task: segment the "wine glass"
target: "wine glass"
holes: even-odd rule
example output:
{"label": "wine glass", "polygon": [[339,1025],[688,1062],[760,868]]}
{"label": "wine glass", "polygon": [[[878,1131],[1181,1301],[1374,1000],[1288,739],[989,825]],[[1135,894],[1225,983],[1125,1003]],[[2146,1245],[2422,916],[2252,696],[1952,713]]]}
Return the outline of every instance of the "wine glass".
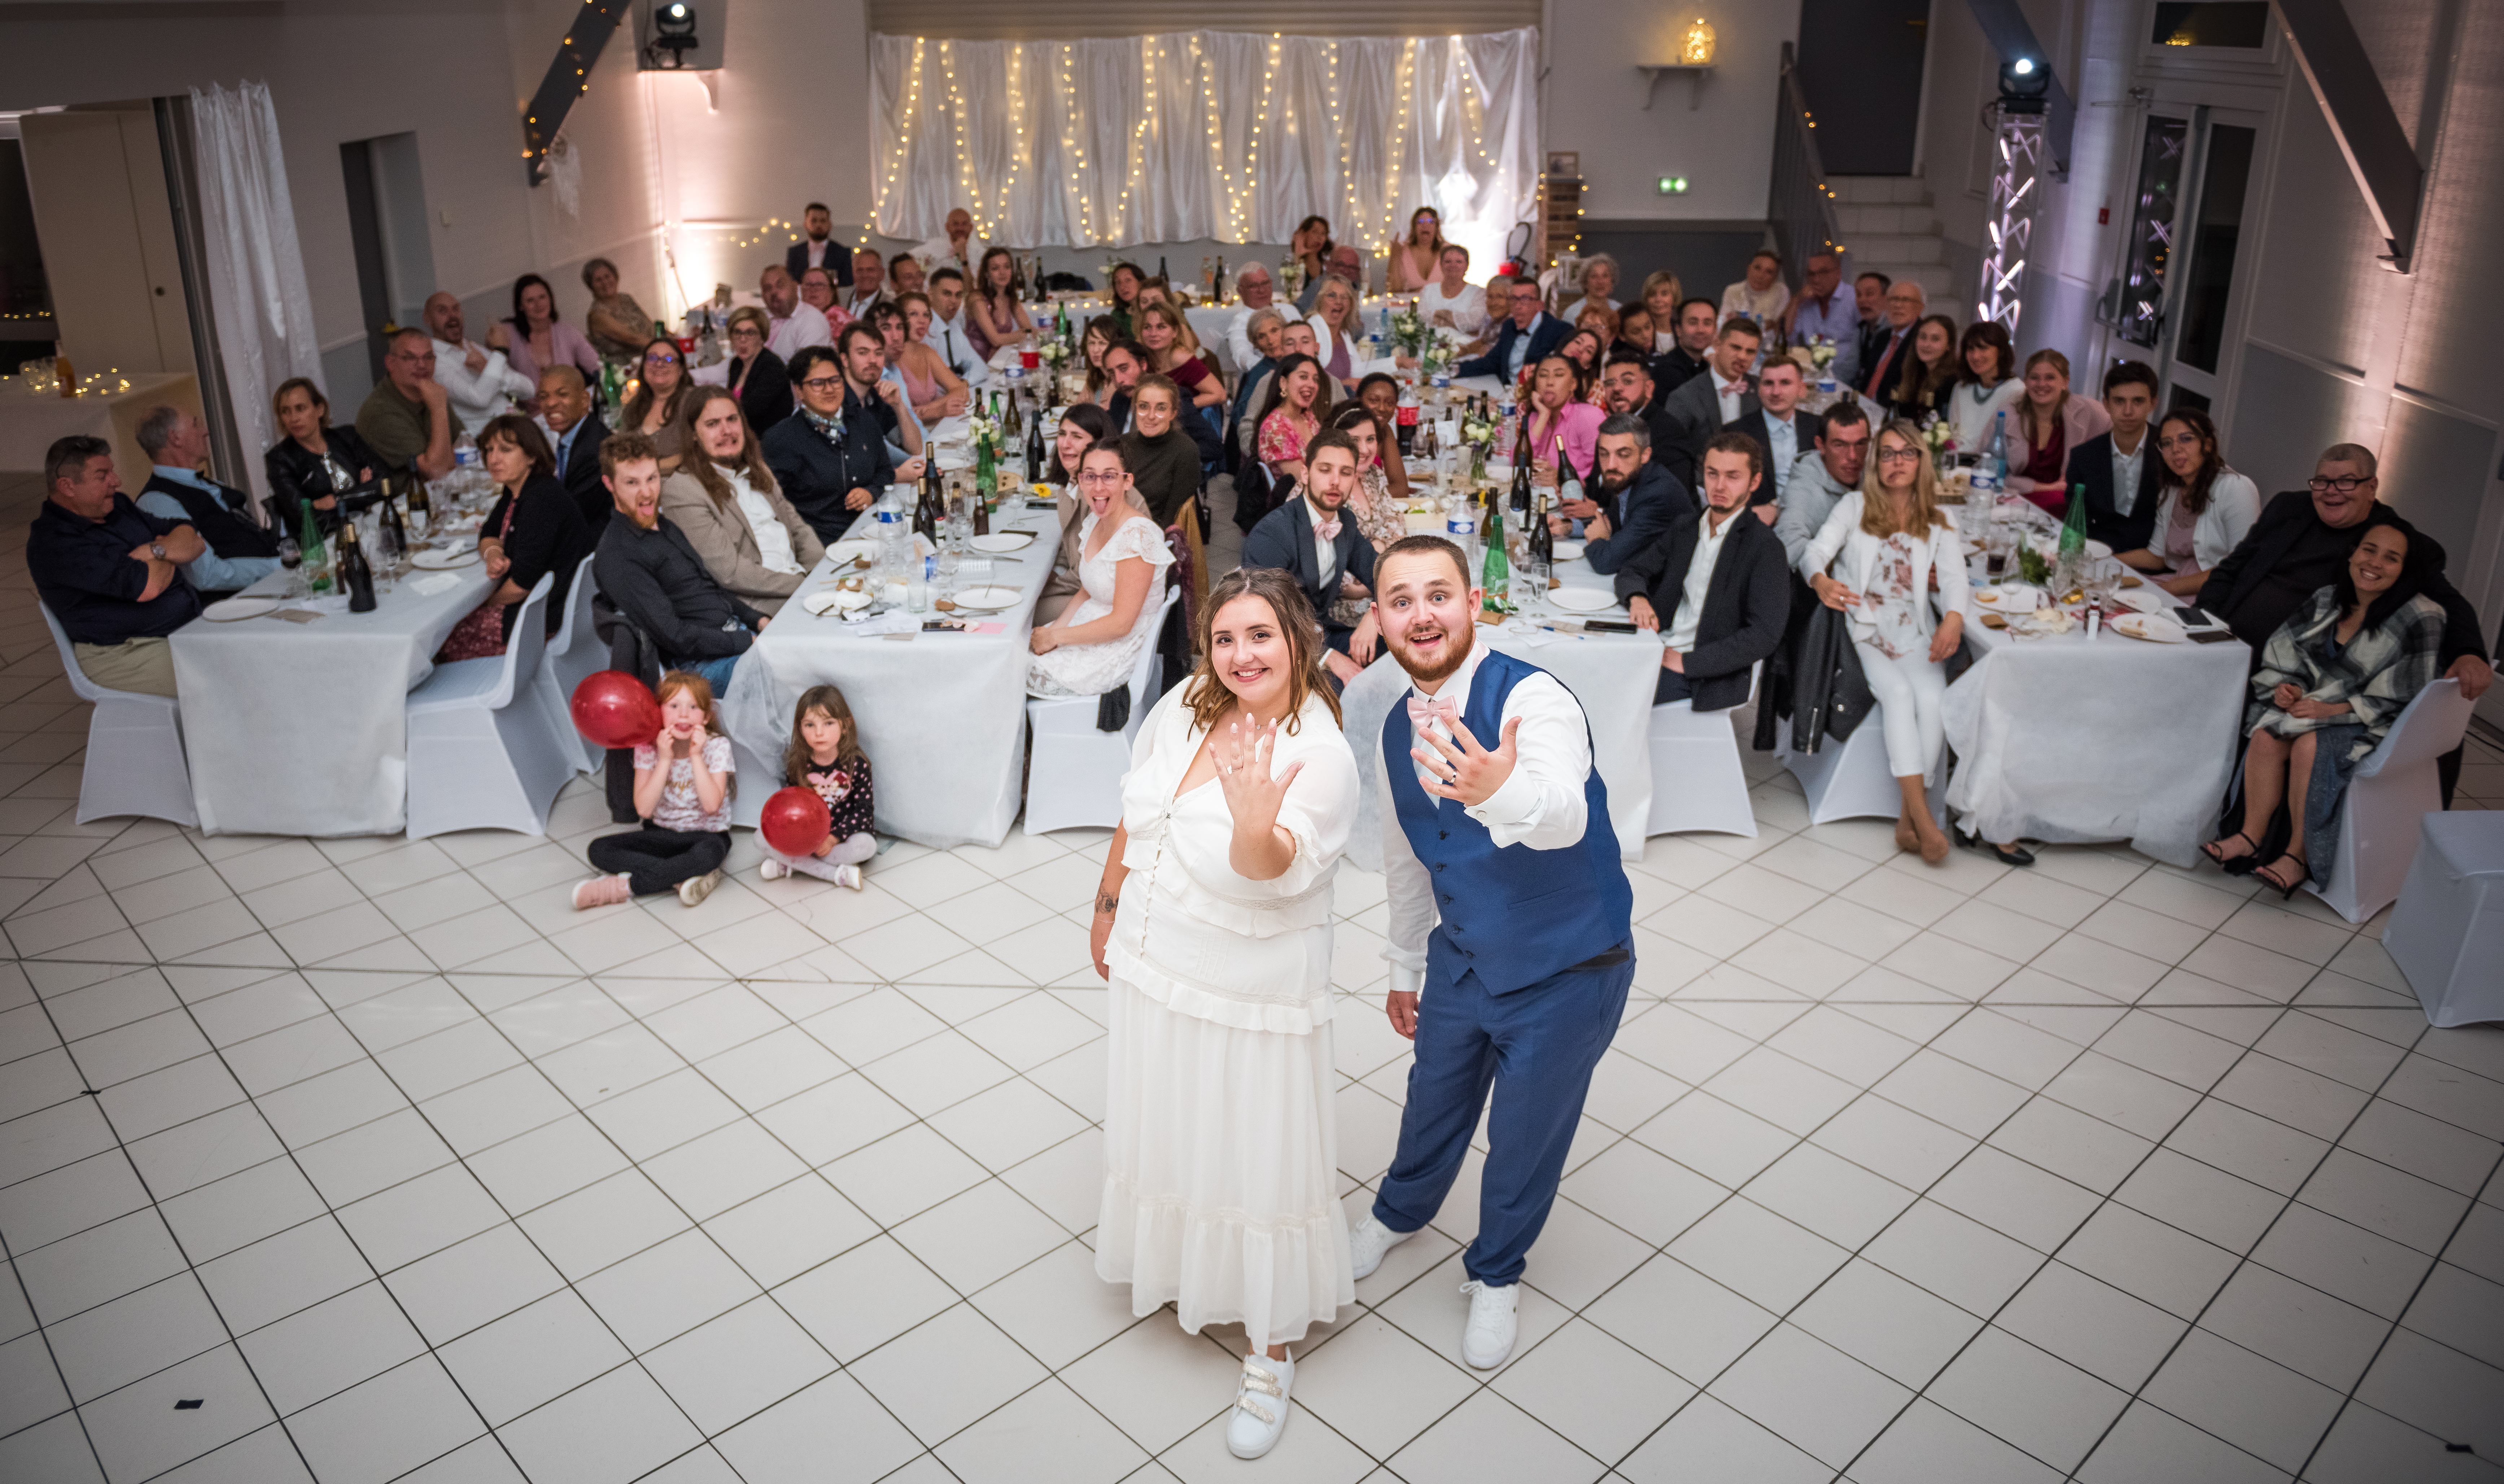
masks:
{"label": "wine glass", "polygon": [[277,554],[281,567],[288,574],[285,596],[290,599],[301,598],[305,593],[299,570],[303,561],[303,554],[299,541],[293,535],[282,535],[277,544]]}

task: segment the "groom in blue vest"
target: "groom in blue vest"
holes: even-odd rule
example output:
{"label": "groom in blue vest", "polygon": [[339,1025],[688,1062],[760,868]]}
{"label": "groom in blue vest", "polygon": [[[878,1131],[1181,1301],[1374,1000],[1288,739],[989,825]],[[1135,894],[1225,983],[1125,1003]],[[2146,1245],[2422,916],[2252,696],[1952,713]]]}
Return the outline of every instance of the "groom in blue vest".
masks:
{"label": "groom in blue vest", "polygon": [[1549,673],[1474,642],[1481,594],[1470,583],[1461,550],[1439,536],[1407,536],[1376,557],[1375,609],[1383,641],[1413,686],[1387,719],[1381,742],[1387,820],[1382,850],[1389,896],[1390,1021],[1415,1044],[1397,1153],[1369,1217],[1351,1235],[1354,1276],[1370,1275],[1388,1250],[1435,1217],[1458,1172],[1493,1088],[1478,1234],[1463,1256],[1471,1305],[1461,1349],[1472,1367],[1494,1369],[1515,1344],[1517,1284],[1552,1203],[1594,1069],[1618,1026],[1633,973],[1631,901],[1583,710]]}

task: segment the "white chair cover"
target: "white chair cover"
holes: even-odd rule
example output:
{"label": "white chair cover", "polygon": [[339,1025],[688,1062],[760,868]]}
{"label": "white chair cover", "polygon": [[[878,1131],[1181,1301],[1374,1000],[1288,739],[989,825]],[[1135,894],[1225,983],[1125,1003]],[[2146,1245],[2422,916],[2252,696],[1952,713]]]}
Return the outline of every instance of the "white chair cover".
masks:
{"label": "white chair cover", "polygon": [[2411,700],[2374,753],[2355,767],[2342,803],[2342,826],[2328,880],[2309,880],[2306,886],[2350,922],[2362,922],[2398,897],[2421,839],[2421,820],[2442,808],[2436,759],[2460,744],[2473,707],[2454,679],[2436,680]]}
{"label": "white chair cover", "polygon": [[570,701],[574,690],[586,676],[609,666],[609,653],[595,632],[591,604],[597,590],[592,557],[586,556],[575,571],[558,635],[548,641],[537,683],[541,692],[541,703],[559,722],[565,736],[572,739],[581,755],[580,772],[597,772],[605,766],[606,754],[580,736],[570,722]]}
{"label": "white chair cover", "polygon": [[83,824],[98,818],[124,816],[156,817],[193,828],[199,821],[183,742],[177,700],[109,689],[88,678],[78,664],[72,644],[48,605],[38,603],[74,693],[94,705],[84,761],[77,820]]}
{"label": "white chair cover", "polygon": [[[1802,784],[1813,825],[1859,817],[1897,818],[1903,810],[1902,790],[1890,771],[1879,708],[1874,704],[1850,736],[1839,743],[1829,738],[1815,755],[1791,751],[1788,724],[1780,730],[1777,754]],[[1933,768],[1928,795],[1934,817],[1945,823],[1945,790],[1940,786],[1945,755],[1943,750],[1941,765]]]}
{"label": "white chair cover", "polygon": [[1161,658],[1157,639],[1181,595],[1178,585],[1167,592],[1154,629],[1129,682],[1131,704],[1129,723],[1118,733],[1100,732],[1096,726],[1099,698],[1029,699],[1026,707],[1032,735],[1024,825],[1026,835],[1079,827],[1112,828],[1122,821],[1121,782],[1129,770],[1134,735],[1160,692]]}
{"label": "white chair cover", "polygon": [[[1651,713],[1649,743],[1653,789],[1646,829],[1647,836],[1682,832],[1716,832],[1754,838],[1757,833],[1733,718],[1737,708],[1697,714],[1690,700],[1655,705]],[[1762,663],[1752,668],[1750,699],[1755,699]]]}
{"label": "white chair cover", "polygon": [[2421,843],[2382,936],[2383,947],[2418,997],[2428,1021],[2439,1028],[2504,1019],[2504,811],[2426,813],[2421,822]]}
{"label": "white chair cover", "polygon": [[544,572],[518,608],[504,655],[442,665],[408,696],[408,837],[412,840],[462,829],[496,828],[544,835],[548,812],[565,780],[575,771],[580,754],[569,719],[548,712],[543,689],[537,683],[545,650],[544,611],[554,575]]}

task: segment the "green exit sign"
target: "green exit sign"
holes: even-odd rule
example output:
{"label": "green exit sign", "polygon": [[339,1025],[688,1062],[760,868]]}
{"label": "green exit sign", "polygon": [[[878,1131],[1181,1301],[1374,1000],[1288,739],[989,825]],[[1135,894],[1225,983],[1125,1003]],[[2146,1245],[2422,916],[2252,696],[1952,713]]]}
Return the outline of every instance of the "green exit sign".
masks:
{"label": "green exit sign", "polygon": [[1689,189],[1689,179],[1684,176],[1665,175],[1659,178],[1657,184],[1657,193],[1664,195],[1685,194]]}

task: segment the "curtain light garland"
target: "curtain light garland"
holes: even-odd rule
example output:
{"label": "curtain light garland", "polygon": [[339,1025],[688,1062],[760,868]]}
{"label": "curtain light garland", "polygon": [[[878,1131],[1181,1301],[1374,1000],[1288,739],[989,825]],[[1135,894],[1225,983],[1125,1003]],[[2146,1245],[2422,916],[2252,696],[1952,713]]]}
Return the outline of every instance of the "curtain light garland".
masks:
{"label": "curtain light garland", "polygon": [[913,241],[939,232],[950,209],[967,208],[982,241],[1013,247],[1120,247],[1147,241],[1285,242],[1305,214],[1330,216],[1339,238],[1373,251],[1403,232],[1415,207],[1435,207],[1447,236],[1484,257],[1497,252],[1511,226],[1535,215],[1540,145],[1536,104],[1537,32],[1526,29],[1443,38],[1313,38],[1215,31],[1063,41],[942,41],[887,35],[871,37],[871,106],[879,178],[873,221],[878,233]]}

